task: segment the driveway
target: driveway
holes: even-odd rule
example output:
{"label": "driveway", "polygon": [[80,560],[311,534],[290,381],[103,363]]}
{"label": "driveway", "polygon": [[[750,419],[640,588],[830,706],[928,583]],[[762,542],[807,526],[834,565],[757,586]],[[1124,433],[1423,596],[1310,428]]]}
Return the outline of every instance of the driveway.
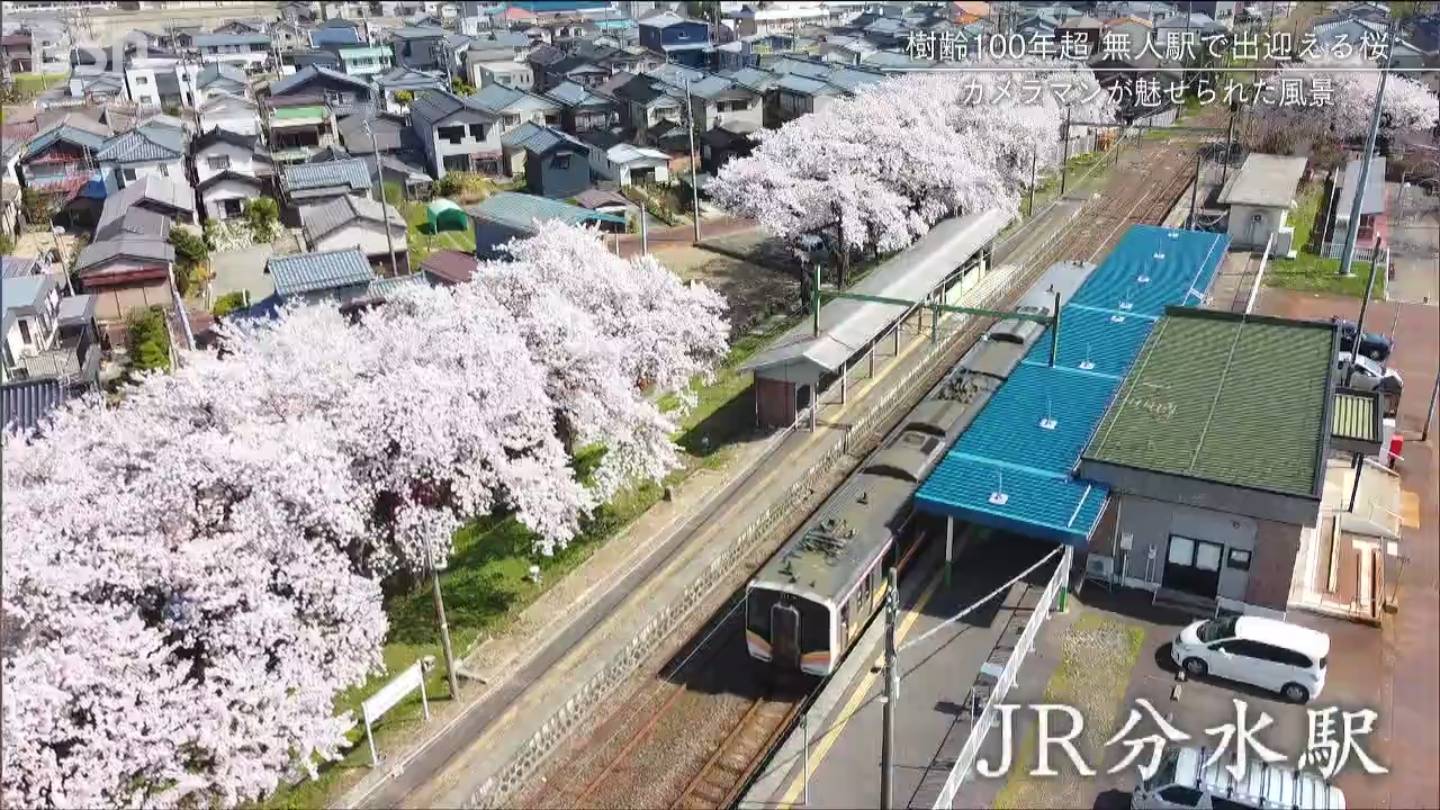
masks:
{"label": "driveway", "polygon": [[270,245],[263,245],[235,251],[211,253],[211,264],[214,275],[211,285],[212,301],[230,292],[249,291],[252,301],[258,301],[272,294],[274,290],[273,280],[264,271],[268,259],[273,253]]}

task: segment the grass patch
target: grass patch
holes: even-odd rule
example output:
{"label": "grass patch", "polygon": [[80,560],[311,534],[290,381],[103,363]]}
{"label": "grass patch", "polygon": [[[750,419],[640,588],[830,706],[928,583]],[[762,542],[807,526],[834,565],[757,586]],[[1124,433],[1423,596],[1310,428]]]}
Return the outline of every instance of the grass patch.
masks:
{"label": "grass patch", "polygon": [[[1347,277],[1339,275],[1340,259],[1323,257],[1316,251],[1323,235],[1317,234],[1317,228],[1323,231],[1324,225],[1319,221],[1325,190],[1323,183],[1315,183],[1301,193],[1289,220],[1301,245],[1295,259],[1273,258],[1267,267],[1263,282],[1265,286],[1307,292],[1357,297],[1363,297],[1368,281],[1371,264],[1357,260],[1352,263],[1352,275]],[[1379,299],[1384,297],[1387,277],[1381,272],[1376,275],[1373,297]]]}
{"label": "grass patch", "polygon": [[[1079,710],[1085,721],[1085,729],[1075,745],[1087,763],[1098,769],[1105,742],[1117,725],[1131,673],[1143,645],[1144,631],[1140,626],[1121,621],[1100,613],[1088,611],[1080,615],[1064,636],[1062,660],[1046,685],[1043,703],[1068,705]],[[995,808],[1072,806],[1080,803],[1088,780],[1068,771],[1069,759],[1055,750],[1050,764],[1062,773],[1050,778],[1028,776],[1037,764],[1038,731],[1033,726],[1027,730],[1004,787],[996,797]]]}
{"label": "grass patch", "polygon": [[407,224],[407,239],[412,265],[418,266],[421,261],[433,251],[447,249],[473,253],[475,249],[475,239],[473,230],[468,227],[463,230],[450,230],[432,234],[428,220],[426,204],[422,202],[405,200],[397,206]]}
{"label": "grass patch", "polygon": [[[745,393],[750,375],[734,369],[793,323],[793,319],[778,318],[736,341],[713,382],[696,390],[697,403],[681,420],[675,441],[687,452],[684,466],[661,482],[646,482],[627,489],[596,511],[566,548],[547,558],[532,553],[534,534],[512,517],[488,517],[473,521],[456,533],[450,565],[439,575],[455,654],[462,657],[485,636],[499,633],[550,586],[587,559],[608,540],[660,500],[666,487],[675,485],[700,468],[717,466],[724,458],[723,449],[753,426],[753,413]],[[337,697],[336,712],[359,711],[360,704],[397,673],[425,656],[433,656],[438,664],[426,677],[426,692],[432,699],[448,697],[431,593],[426,580],[410,592],[386,599],[390,630],[382,653],[387,672]],[[343,759],[323,766],[316,779],[285,787],[261,804],[263,808],[306,808],[331,805],[370,770],[363,726],[349,732],[353,745]],[[423,705],[417,693],[394,707],[375,730],[376,745],[382,756],[392,751],[397,738],[423,723]],[[577,467],[582,475],[599,460],[599,450],[577,453]],[[532,563],[541,566],[542,585],[527,580]],[[661,399],[661,409],[673,409],[680,401],[672,395]],[[424,221],[424,206],[419,204],[420,220]]]}
{"label": "grass patch", "polygon": [[14,92],[20,99],[27,99],[33,97],[66,80],[66,75],[62,73],[43,74],[31,73],[14,74],[12,78]]}

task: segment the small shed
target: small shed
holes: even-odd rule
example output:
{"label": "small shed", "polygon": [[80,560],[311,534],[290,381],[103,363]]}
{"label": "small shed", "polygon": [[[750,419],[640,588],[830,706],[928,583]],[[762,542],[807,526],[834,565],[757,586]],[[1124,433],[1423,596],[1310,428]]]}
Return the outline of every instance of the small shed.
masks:
{"label": "small shed", "polygon": [[624,217],[601,213],[547,198],[516,192],[499,192],[465,210],[474,223],[477,258],[484,259],[503,257],[498,248],[513,238],[525,238],[535,234],[540,224],[554,221],[577,225],[595,225],[606,231],[623,231],[626,222]]}
{"label": "small shed", "polygon": [[[1293,253],[1294,231],[1285,223],[1307,164],[1304,157],[1288,157],[1257,153],[1248,156],[1239,171],[1232,176],[1221,192],[1219,202],[1229,208],[1228,234],[1234,247],[1263,249],[1273,234],[1276,238],[1273,255],[1289,256]],[[1309,235],[1301,235],[1301,242]]]}
{"label": "small shed", "polygon": [[465,230],[469,228],[469,218],[464,209],[453,201],[445,198],[438,198],[427,204],[427,220],[431,234],[442,231],[457,230]]}

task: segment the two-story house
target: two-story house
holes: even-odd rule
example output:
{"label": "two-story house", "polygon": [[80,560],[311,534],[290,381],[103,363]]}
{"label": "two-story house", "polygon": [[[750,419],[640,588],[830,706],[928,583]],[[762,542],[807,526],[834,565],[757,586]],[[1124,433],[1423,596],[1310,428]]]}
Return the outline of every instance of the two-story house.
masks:
{"label": "two-story house", "polygon": [[646,49],[661,55],[668,61],[694,67],[705,66],[711,46],[710,24],[700,21],[688,19],[667,11],[647,17],[639,22],[639,44]]}
{"label": "two-story house", "polygon": [[272,57],[270,36],[262,34],[203,34],[195,37],[194,46],[203,62],[221,62],[239,65],[250,71],[262,70]]}
{"label": "two-story house", "polygon": [[445,39],[448,32],[441,28],[430,28],[403,27],[391,31],[391,47],[393,52],[395,65],[418,70],[444,70],[448,58],[445,52]]}
{"label": "two-story house", "polygon": [[[133,308],[157,306],[172,310],[174,305],[173,274],[175,254],[169,240],[173,220],[149,207],[136,204],[130,197],[117,194],[107,200],[95,232],[95,241],[83,248],[76,260],[75,275],[86,292],[97,298],[96,317],[103,321],[122,321]],[[145,186],[137,183],[130,188],[139,191]]]}
{"label": "two-story house", "polygon": [[144,177],[152,175],[188,185],[184,165],[187,137],[184,130],[159,121],[149,121],[108,139],[96,150],[95,159],[115,174],[118,187],[124,188]]}
{"label": "two-story house", "polygon": [[50,197],[55,224],[78,225],[95,222],[101,202],[117,187],[113,173],[103,169],[95,154],[113,134],[109,127],[80,113],[67,113],[38,131],[27,141],[17,157],[16,170],[21,186]]}
{"label": "two-story house", "polygon": [[331,18],[309,31],[309,41],[314,48],[340,48],[369,45],[367,34],[357,21],[343,18]]}
{"label": "two-story house", "polygon": [[[300,211],[303,235],[309,250],[318,252],[358,248],[372,266],[391,276],[409,272],[406,222],[396,208],[369,198],[349,194],[339,196],[319,205],[304,206]],[[391,250],[394,254],[395,266],[391,266]]]}
{"label": "two-story house", "polygon": [[561,106],[561,125],[564,130],[573,134],[611,127],[618,122],[618,109],[615,101],[572,82],[566,82],[546,92],[545,97]]}
{"label": "two-story house", "polygon": [[508,155],[521,152],[527,189],[530,193],[557,199],[569,198],[591,186],[589,146],[559,129],[526,122],[502,137],[502,144]]}
{"label": "two-story house", "polygon": [[340,62],[342,72],[353,77],[368,77],[385,72],[392,67],[392,54],[390,49],[376,46],[337,47],[336,52]]}
{"label": "two-story house", "polygon": [[0,50],[3,54],[3,66],[13,73],[64,73],[70,69],[70,38],[67,30],[61,27],[35,24],[30,24],[0,37]]}
{"label": "two-story house", "polygon": [[300,211],[302,207],[323,204],[344,195],[368,196],[372,187],[371,173],[364,160],[357,158],[278,166],[278,188],[283,206],[282,220],[291,225],[300,225]]}
{"label": "two-story house", "polygon": [[431,90],[420,93],[411,105],[411,121],[418,135],[431,173],[439,180],[449,171],[466,171],[498,175],[502,172],[501,116],[480,104],[472,97],[461,97],[446,90]]}
{"label": "two-story house", "polygon": [[274,170],[272,162],[254,134],[243,134],[215,127],[202,135],[192,143],[192,157],[196,187],[206,219],[222,220],[241,216],[247,201],[269,193]]}
{"label": "two-story house", "polygon": [[226,93],[245,97],[250,91],[248,79],[243,69],[233,64],[213,63],[204,66],[194,77],[194,100],[191,106],[202,107],[213,93]]}
{"label": "two-story house", "polygon": [[723,125],[734,132],[753,132],[763,127],[763,99],[760,94],[739,83],[717,75],[708,75],[688,85],[688,100],[686,96],[687,87],[670,85],[673,91],[678,91],[680,99],[687,100],[692,107],[697,131],[704,132]]}
{"label": "two-story house", "polygon": [[408,113],[410,102],[422,92],[428,90],[449,90],[444,75],[417,71],[406,67],[396,66],[381,74],[372,77],[372,83],[379,92],[379,110],[402,115]]}
{"label": "two-story house", "polygon": [[311,65],[289,76],[271,82],[269,89],[271,103],[279,104],[285,99],[313,99],[328,106],[335,116],[367,113],[373,101],[374,88],[364,79],[322,66]]}
{"label": "two-story house", "polygon": [[684,100],[668,92],[666,84],[646,76],[631,76],[619,73],[606,87],[619,108],[622,123],[634,131],[636,140],[643,143],[654,143],[657,133],[681,125],[686,115]]}
{"label": "two-story house", "polygon": [[198,127],[202,133],[218,127],[242,134],[257,135],[261,130],[259,105],[251,98],[222,91],[215,91],[208,94],[201,106],[197,109]]}
{"label": "two-story house", "polygon": [[131,100],[144,109],[160,110],[166,108],[173,109],[196,105],[195,86],[203,65],[190,62],[175,54],[152,53],[148,55],[134,57],[126,67],[124,73],[127,92]]}
{"label": "two-story house", "polygon": [[3,300],[3,360],[0,364],[0,381],[11,384],[49,380],[62,392],[74,394],[92,388],[98,383],[100,348],[94,319],[96,300],[92,295],[60,296],[58,276],[38,273],[5,277],[0,295]]}
{"label": "two-story house", "polygon": [[473,62],[468,65],[471,83],[478,88],[495,84],[519,90],[531,90],[534,86],[534,74],[533,67],[525,62],[510,60],[509,61]]}

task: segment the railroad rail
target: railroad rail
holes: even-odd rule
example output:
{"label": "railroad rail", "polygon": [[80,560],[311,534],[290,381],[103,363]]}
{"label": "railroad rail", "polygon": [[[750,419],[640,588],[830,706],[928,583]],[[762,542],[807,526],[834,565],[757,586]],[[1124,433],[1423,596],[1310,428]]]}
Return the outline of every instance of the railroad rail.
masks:
{"label": "railroad rail", "polygon": [[[733,806],[796,724],[820,686],[817,678],[775,679],[769,667],[745,654],[743,589],[719,608],[654,677],[624,698],[593,732],[565,743],[563,754],[554,758],[546,779],[524,791],[516,800],[526,806],[703,808]],[[1158,143],[1162,153],[1141,166],[1117,167],[1102,197],[1092,200],[1053,238],[1022,260],[1002,298],[1011,304],[1055,262],[1066,260],[1092,261],[1113,247],[1129,224],[1160,224],[1188,187],[1192,151]],[[900,417],[945,376],[994,319],[974,317],[948,339],[952,346],[939,362],[914,380],[910,397],[897,397],[897,407],[848,449],[852,458],[864,458],[901,421]],[[797,526],[829,495],[819,491],[786,524]],[[1145,181],[1157,175],[1166,179],[1159,183]]]}

